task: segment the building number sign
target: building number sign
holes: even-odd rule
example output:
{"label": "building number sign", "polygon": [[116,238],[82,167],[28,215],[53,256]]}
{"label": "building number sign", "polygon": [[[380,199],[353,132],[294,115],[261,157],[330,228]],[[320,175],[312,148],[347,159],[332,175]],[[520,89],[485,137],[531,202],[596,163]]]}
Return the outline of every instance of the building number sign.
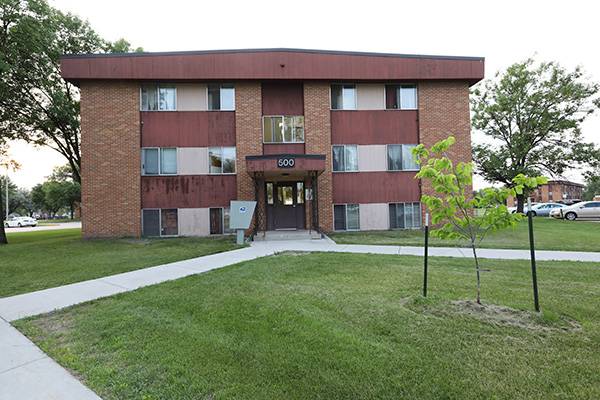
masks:
{"label": "building number sign", "polygon": [[295,159],[290,157],[281,157],[283,158],[278,158],[277,163],[278,168],[293,168],[295,165]]}

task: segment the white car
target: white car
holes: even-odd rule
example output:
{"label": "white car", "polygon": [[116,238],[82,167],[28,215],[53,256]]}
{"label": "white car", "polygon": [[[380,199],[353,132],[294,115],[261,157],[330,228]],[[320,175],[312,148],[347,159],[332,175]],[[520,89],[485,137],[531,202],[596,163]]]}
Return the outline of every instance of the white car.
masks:
{"label": "white car", "polygon": [[5,221],[4,225],[8,228],[11,227],[24,227],[29,226],[33,227],[37,226],[38,222],[35,218],[27,217],[9,217],[9,219]]}
{"label": "white car", "polygon": [[570,221],[573,221],[579,218],[581,219],[590,218],[600,218],[600,201],[586,201],[578,203],[565,207],[557,209],[553,209],[550,213],[551,217],[560,219],[564,218]]}

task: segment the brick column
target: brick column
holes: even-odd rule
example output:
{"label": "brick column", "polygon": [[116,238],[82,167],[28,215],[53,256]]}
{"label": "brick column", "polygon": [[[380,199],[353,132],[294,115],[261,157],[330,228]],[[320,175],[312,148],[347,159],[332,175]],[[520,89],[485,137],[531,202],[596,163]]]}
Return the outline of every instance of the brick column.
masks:
{"label": "brick column", "polygon": [[[456,141],[449,151],[449,155],[453,162],[472,162],[470,120],[469,93],[469,86],[467,82],[444,81],[424,81],[419,83],[418,88],[419,116],[419,128],[420,142],[429,148],[437,142],[446,138],[451,135],[455,137]],[[429,182],[422,182],[422,193],[431,195],[435,194]],[[471,194],[471,187],[467,193]]]}
{"label": "brick column", "polygon": [[[255,188],[253,180],[248,174],[246,170],[246,161],[245,157],[248,155],[258,155],[262,154],[262,109],[261,86],[260,82],[244,82],[235,84],[235,100],[236,148],[237,196],[237,200],[255,200]],[[254,225],[254,218],[251,227],[251,229]]]}
{"label": "brick column", "polygon": [[141,233],[140,136],[139,85],[133,82],[83,81],[81,85],[81,141],[82,163],[81,169],[82,179],[82,233],[85,238],[130,236],[139,237]]}
{"label": "brick column", "polygon": [[327,233],[333,230],[332,180],[331,162],[331,135],[329,83],[305,82],[304,88],[305,132],[305,150],[307,154],[324,154],[326,157],[326,170],[319,176],[318,183],[318,204],[319,224],[321,229]]}

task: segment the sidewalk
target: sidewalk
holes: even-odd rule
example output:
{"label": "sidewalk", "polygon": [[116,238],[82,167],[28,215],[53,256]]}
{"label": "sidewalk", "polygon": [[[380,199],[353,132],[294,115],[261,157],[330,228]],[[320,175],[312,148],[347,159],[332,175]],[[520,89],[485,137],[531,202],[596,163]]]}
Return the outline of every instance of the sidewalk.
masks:
{"label": "sidewalk", "polygon": [[[10,321],[49,312],[84,302],[191,275],[198,274],[230,265],[286,251],[333,252],[366,253],[423,256],[423,247],[376,246],[366,245],[338,245],[329,240],[319,240],[255,242],[250,247],[167,264],[39,291],[0,299],[0,387],[0,400],[17,399],[31,399],[96,400],[100,398],[46,355],[30,341],[10,325]],[[537,260],[551,260],[600,262],[600,253],[584,252],[536,251]],[[478,256],[482,258],[515,259],[529,259],[529,250],[479,249]],[[470,249],[431,247],[428,254],[436,256],[472,258]]]}

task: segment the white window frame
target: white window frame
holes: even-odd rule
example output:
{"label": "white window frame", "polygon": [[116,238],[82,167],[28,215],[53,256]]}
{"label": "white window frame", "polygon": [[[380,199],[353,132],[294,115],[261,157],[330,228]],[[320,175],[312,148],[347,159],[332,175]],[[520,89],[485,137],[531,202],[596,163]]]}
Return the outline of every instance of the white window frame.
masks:
{"label": "white window frame", "polygon": [[[234,83],[208,83],[206,86],[206,111],[215,112],[225,111],[226,112],[236,111],[236,102],[235,95],[236,89]],[[222,109],[222,97],[221,92],[224,85],[231,85],[233,88],[233,109]],[[209,98],[209,85],[219,85],[219,109],[210,109]]]}
{"label": "white window frame", "polygon": [[417,110],[418,108],[418,86],[415,84],[401,84],[400,87],[400,91],[401,93],[403,87],[409,87],[413,88],[414,86],[415,94],[415,106],[414,108],[404,107],[402,103],[402,97],[400,92],[400,98],[398,99],[399,105],[400,105],[399,110]]}
{"label": "white window frame", "polygon": [[[139,91],[139,110],[146,112],[172,112],[177,111],[177,86],[174,84],[157,84],[153,85],[147,84],[141,84]],[[160,110],[159,94],[159,90],[161,86],[164,88],[173,88],[175,91],[175,108],[172,110]],[[144,86],[148,87],[151,86],[155,86],[156,90],[156,103],[158,108],[155,110],[144,110],[142,106],[142,90]]]}
{"label": "white window frame", "polygon": [[[141,176],[177,176],[179,171],[179,163],[177,158],[178,148],[174,147],[142,147],[141,149],[142,153],[141,158]],[[162,153],[163,149],[174,149],[176,154],[176,173],[162,173]],[[145,164],[145,150],[150,150],[153,149],[158,149],[158,174],[146,174],[144,166]]]}
{"label": "white window frame", "polygon": [[[417,146],[417,144],[387,144],[386,147],[386,161],[387,171],[390,172],[400,172],[405,171],[412,172],[416,172],[420,171],[420,168],[414,169],[404,169],[403,166],[404,162],[403,161],[404,147],[407,146]],[[389,153],[389,147],[392,146],[401,146],[401,155],[402,159],[401,160],[402,169],[389,169],[389,159],[388,161]]]}
{"label": "white window frame", "polygon": [[[358,203],[336,203],[332,205],[333,211],[333,225],[334,231],[341,232],[353,232],[360,231],[360,204]],[[356,229],[348,229],[348,205],[356,205],[358,210],[358,228]],[[345,224],[345,226],[343,230],[335,229],[335,206],[344,206]]]}
{"label": "white window frame", "polygon": [[[358,144],[339,144],[337,145],[331,145],[331,171],[334,173],[355,173],[360,172],[359,165],[359,159]],[[333,149],[335,147],[343,147],[344,159],[344,170],[339,170],[341,171],[334,170]],[[346,169],[347,165],[346,154],[346,147],[356,147],[356,158],[357,162],[356,164],[357,168],[352,170]],[[353,202],[349,204],[354,204]]]}
{"label": "white window frame", "polygon": [[178,217],[177,224],[177,235],[163,235],[162,232],[162,212],[163,208],[143,208],[142,209],[141,215],[142,231],[143,233],[144,221],[144,211],[158,211],[159,215],[158,221],[159,225],[159,236],[151,236],[151,238],[154,237],[166,238],[173,237],[179,237],[179,208],[174,207],[170,207],[168,208],[164,208],[166,210],[177,210]]}
{"label": "white window frame", "polygon": [[[235,146],[209,146],[208,149],[208,174],[211,175],[236,175],[237,173],[237,147]],[[223,170],[223,149],[226,148],[234,148],[235,150],[234,172],[222,172]],[[222,162],[221,172],[215,173],[211,172],[211,166],[210,149],[214,149],[212,148],[220,148],[221,150],[221,164]],[[209,207],[212,208],[219,208],[217,207]]]}
{"label": "white window frame", "polygon": [[[384,105],[386,110],[393,111],[414,110],[418,110],[418,106],[419,94],[418,85],[415,83],[405,83],[401,84],[386,84],[384,91]],[[405,87],[415,87],[415,102],[416,108],[404,108],[402,105],[401,95],[397,100],[399,107],[394,109],[395,108],[387,108],[387,86],[396,86],[400,88]]]}
{"label": "white window frame", "polygon": [[[297,143],[301,144],[305,143],[305,140],[299,141],[285,141],[285,136],[286,135],[282,134],[284,141],[280,142],[272,141],[264,141],[265,119],[268,118],[282,118],[282,124],[286,117],[288,118],[303,117],[305,115],[263,115],[262,120],[262,132],[263,144],[292,144]],[[295,123],[292,126],[292,133],[294,140],[296,135],[295,127]],[[305,137],[305,130],[303,126],[303,133],[304,131],[303,137]]]}
{"label": "white window frame", "polygon": [[[354,83],[333,83],[329,85],[329,103],[331,111],[354,111],[358,110],[358,94],[357,85]],[[332,107],[332,86],[342,86],[342,108],[338,108],[336,109]],[[353,108],[346,108],[344,100],[344,86],[354,86],[354,93],[355,91],[354,100],[354,104]]]}

